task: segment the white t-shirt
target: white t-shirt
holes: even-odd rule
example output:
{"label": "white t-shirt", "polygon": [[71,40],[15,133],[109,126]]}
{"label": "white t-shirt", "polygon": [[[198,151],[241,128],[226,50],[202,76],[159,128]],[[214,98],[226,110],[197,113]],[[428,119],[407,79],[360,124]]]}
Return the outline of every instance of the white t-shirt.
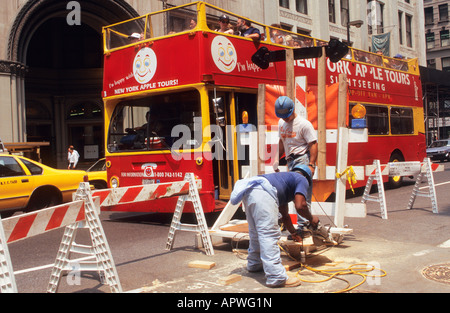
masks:
{"label": "white t-shirt", "polygon": [[304,154],[308,152],[308,145],[313,142],[318,140],[317,133],[314,128],[312,124],[307,119],[297,116],[292,122],[287,123],[282,119],[279,120],[279,135],[283,143],[286,156],[293,154],[298,155]]}
{"label": "white t-shirt", "polygon": [[73,163],[74,165],[75,166],[76,166],[79,160],[80,155],[79,154],[76,150],[73,150],[72,154],[70,151],[68,154],[68,159],[69,163]]}

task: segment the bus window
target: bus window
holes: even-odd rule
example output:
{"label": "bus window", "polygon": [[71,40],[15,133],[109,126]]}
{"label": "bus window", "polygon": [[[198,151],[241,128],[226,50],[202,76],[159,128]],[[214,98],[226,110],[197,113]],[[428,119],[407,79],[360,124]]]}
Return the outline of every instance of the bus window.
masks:
{"label": "bus window", "polygon": [[396,135],[399,134],[414,134],[413,112],[411,108],[399,108],[391,107],[391,133]]}
{"label": "bus window", "polygon": [[[200,94],[196,91],[187,91],[189,92],[174,93],[143,98],[135,100],[124,101],[117,105],[112,117],[108,137],[108,152],[168,150],[177,142],[177,148],[196,148],[200,146],[201,142],[195,138],[194,131],[195,118],[200,118]],[[172,135],[178,134],[177,130],[180,130],[179,137],[172,137]],[[182,144],[178,144],[181,139],[185,140]],[[185,130],[189,130],[190,134],[186,134]]]}
{"label": "bus window", "polygon": [[389,133],[388,107],[376,106],[370,105],[366,105],[367,114],[366,116],[369,135],[388,135]]}
{"label": "bus window", "polygon": [[[369,135],[389,135],[389,129],[388,106],[382,106],[370,105],[362,103],[365,107],[367,112],[366,115],[367,126]],[[352,102],[350,105],[350,113],[352,109],[356,104]],[[350,125],[353,118],[351,113],[349,117],[350,119]]]}

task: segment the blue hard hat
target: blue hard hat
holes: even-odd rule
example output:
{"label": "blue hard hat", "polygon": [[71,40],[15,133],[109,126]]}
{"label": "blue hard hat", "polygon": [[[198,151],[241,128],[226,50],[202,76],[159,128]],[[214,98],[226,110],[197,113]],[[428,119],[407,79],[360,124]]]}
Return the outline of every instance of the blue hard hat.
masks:
{"label": "blue hard hat", "polygon": [[306,177],[310,185],[311,185],[312,179],[312,173],[308,165],[302,164],[295,164],[291,171],[301,172],[302,175]]}
{"label": "blue hard hat", "polygon": [[280,118],[288,118],[294,113],[295,105],[293,101],[288,97],[284,96],[280,96],[276,101],[275,104],[275,112],[277,117]]}

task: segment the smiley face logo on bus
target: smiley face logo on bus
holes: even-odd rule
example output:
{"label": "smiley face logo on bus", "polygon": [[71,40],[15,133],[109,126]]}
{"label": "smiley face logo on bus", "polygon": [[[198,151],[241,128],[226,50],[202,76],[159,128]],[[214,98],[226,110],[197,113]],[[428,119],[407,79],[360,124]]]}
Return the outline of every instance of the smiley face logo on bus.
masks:
{"label": "smiley face logo on bus", "polygon": [[140,50],[137,54],[134,60],[133,66],[133,70],[134,76],[137,82],[144,84],[148,83],[154,76],[156,72],[157,66],[157,58],[155,52],[150,48],[147,47]]}
{"label": "smiley face logo on bus", "polygon": [[211,45],[211,49],[212,57],[216,65],[222,72],[229,73],[233,71],[237,65],[237,54],[236,50],[234,46],[229,39],[223,36],[218,36],[214,38],[214,39]]}

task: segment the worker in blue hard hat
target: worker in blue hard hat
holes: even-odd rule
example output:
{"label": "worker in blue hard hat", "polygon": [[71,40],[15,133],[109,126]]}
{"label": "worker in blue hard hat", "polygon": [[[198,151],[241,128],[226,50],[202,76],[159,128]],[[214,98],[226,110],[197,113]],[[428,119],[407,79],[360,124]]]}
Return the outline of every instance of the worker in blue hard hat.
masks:
{"label": "worker in blue hard hat", "polygon": [[[275,107],[276,116],[280,118],[278,126],[279,128],[279,156],[286,155],[287,166],[289,171],[293,169],[296,164],[304,164],[310,168],[313,178],[315,170],[318,152],[318,143],[317,134],[311,122],[295,113],[295,105],[292,99],[285,96],[281,96],[276,100]],[[302,216],[298,215],[297,223],[300,231],[307,226],[307,222]],[[310,184],[307,197],[307,202],[310,207],[312,195],[312,184]],[[274,170],[278,172],[278,159],[274,164]]]}
{"label": "worker in blue hard hat", "polygon": [[294,240],[302,241],[291,221],[288,209],[288,203],[294,201],[296,211],[307,219],[313,229],[318,229],[320,222],[318,217],[312,215],[307,207],[306,197],[309,185],[312,181],[312,171],[307,165],[297,164],[291,172],[273,173],[240,180],[235,185],[230,200],[233,205],[243,202],[248,223],[250,240],[247,261],[247,269],[251,272],[256,272],[264,270],[266,277],[266,286],[271,287],[294,287],[300,285],[300,280],[295,277],[288,277],[285,269],[281,263],[280,249],[277,243],[281,236],[281,231],[278,225],[278,213],[282,215],[282,221]]}

